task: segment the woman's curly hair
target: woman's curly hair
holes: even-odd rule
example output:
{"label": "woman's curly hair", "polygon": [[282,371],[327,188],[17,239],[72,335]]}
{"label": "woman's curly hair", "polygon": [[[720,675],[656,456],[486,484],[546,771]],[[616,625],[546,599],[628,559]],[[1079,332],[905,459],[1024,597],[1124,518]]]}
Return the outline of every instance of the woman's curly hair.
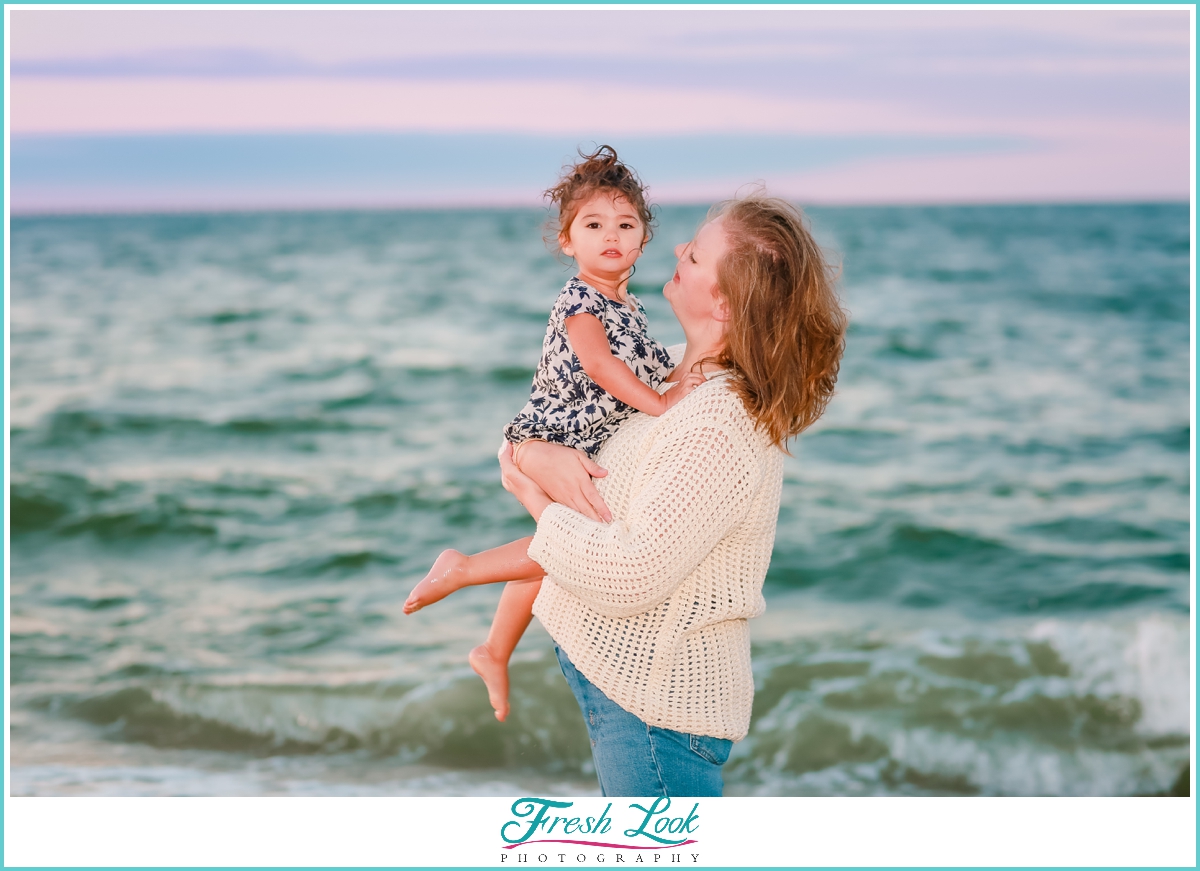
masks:
{"label": "woman's curly hair", "polygon": [[654,214],[646,199],[647,187],[641,181],[634,170],[620,161],[614,148],[608,145],[601,145],[592,153],[586,154],[580,149],[580,162],[563,167],[563,174],[557,184],[543,193],[557,209],[557,215],[546,225],[549,232],[547,241],[557,247],[560,237],[569,240],[569,229],[579,207],[596,191],[608,191],[627,200],[635,209],[643,225],[644,235],[643,244],[649,241],[653,234]]}
{"label": "woman's curly hair", "polygon": [[785,201],[758,194],[718,204],[709,215],[711,220],[721,219],[728,248],[718,268],[718,290],[730,307],[724,346],[715,361],[731,371],[731,385],[756,423],[780,447],[820,418],[833,394],[844,349],[848,319],[836,292],[837,269],[831,266],[811,234],[800,211]]}

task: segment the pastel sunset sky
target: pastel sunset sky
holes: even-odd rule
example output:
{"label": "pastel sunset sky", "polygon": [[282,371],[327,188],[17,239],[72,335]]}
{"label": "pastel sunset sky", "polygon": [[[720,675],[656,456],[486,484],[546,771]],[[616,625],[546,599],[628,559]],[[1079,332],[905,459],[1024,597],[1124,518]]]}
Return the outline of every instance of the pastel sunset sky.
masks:
{"label": "pastel sunset sky", "polygon": [[9,7],[12,206],[14,212],[219,208],[533,204],[577,148],[607,141],[639,170],[660,202],[699,202],[731,195],[738,186],[760,180],[774,193],[821,203],[1053,202],[1187,199],[1190,191],[1190,12],[1182,9],[939,9],[685,8],[55,9]]}

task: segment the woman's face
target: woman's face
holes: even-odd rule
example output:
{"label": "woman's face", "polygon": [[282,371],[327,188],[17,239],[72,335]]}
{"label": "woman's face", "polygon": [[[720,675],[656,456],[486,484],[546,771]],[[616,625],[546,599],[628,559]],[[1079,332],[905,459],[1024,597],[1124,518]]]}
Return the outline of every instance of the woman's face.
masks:
{"label": "woman's face", "polygon": [[726,319],[726,305],[717,288],[717,269],[728,248],[727,235],[720,217],[701,227],[691,242],[677,246],[675,252],[678,262],[674,276],[664,287],[664,294],[685,331],[692,325],[703,326],[711,322],[723,323]]}

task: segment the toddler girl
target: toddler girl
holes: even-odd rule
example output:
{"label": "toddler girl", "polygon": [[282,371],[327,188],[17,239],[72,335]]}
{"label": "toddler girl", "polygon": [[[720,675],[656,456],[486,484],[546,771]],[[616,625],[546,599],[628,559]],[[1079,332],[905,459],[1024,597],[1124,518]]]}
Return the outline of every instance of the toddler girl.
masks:
{"label": "toddler girl", "polygon": [[[640,180],[609,146],[602,146],[569,169],[547,195],[558,209],[557,238],[559,250],[575,259],[579,273],[568,281],[553,307],[529,401],[504,432],[518,463],[521,446],[529,440],[541,440],[573,446],[593,458],[618,425],[636,410],[657,416],[663,414],[704,379],[690,374],[660,394],[657,389],[671,373],[672,365],[665,348],[647,334],[647,320],[639,303],[626,289],[634,264],[651,235],[652,216]],[[412,613],[464,586],[508,580],[486,642],[470,651],[469,662],[485,683],[497,718],[504,721],[508,712],[508,660],[532,617],[532,606],[540,588],[541,568],[527,557],[528,538],[471,556],[446,549],[405,601],[404,613]]]}

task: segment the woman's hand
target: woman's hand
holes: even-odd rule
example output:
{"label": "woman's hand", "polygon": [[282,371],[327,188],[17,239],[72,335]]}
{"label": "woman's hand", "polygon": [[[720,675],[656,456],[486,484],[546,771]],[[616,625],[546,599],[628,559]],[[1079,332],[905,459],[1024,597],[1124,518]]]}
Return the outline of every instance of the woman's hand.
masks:
{"label": "woman's hand", "polygon": [[607,475],[607,471],[595,463],[582,452],[566,446],[540,441],[527,441],[520,447],[520,471],[553,501],[564,505],[594,520],[611,523],[612,516],[591,479]]}
{"label": "woman's hand", "polygon": [[512,454],[512,445],[504,440],[498,455],[501,471],[501,481],[505,489],[514,495],[529,512],[535,521],[539,520],[543,511],[552,501],[545,491],[535,482],[521,471],[513,461]]}

